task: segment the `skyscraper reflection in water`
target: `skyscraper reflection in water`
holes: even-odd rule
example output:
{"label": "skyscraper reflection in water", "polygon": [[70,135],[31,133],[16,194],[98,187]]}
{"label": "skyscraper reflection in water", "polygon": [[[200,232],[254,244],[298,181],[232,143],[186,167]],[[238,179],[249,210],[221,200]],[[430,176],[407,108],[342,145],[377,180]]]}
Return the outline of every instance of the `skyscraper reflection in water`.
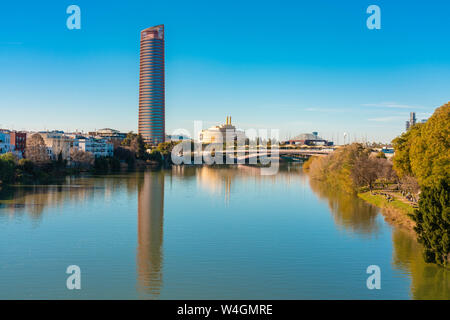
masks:
{"label": "skyscraper reflection in water", "polygon": [[161,172],[145,172],[143,180],[138,186],[138,228],[137,233],[138,237],[137,258],[137,269],[138,285],[139,291],[150,295],[155,298],[159,296],[162,285],[162,269],[163,253],[162,249],[163,241],[163,226],[164,204],[164,174]]}

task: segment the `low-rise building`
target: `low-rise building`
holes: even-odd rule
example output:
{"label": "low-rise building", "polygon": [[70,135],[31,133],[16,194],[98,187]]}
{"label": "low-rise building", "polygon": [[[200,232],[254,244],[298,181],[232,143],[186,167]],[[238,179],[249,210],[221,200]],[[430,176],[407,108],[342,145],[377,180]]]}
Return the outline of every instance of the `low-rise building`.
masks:
{"label": "low-rise building", "polygon": [[13,131],[11,132],[10,133],[10,142],[14,149],[14,153],[18,156],[17,157],[21,158],[23,157],[25,153],[26,143],[26,132],[21,132]]}
{"label": "low-rise building", "polygon": [[14,147],[15,146],[11,145],[11,141],[10,132],[6,130],[1,130],[0,133],[0,154],[11,152],[15,151],[14,150]]}
{"label": "low-rise building", "polygon": [[65,135],[63,131],[52,131],[50,132],[39,132],[43,139],[46,146],[49,157],[54,160],[58,158],[60,153],[63,159],[69,159],[70,155],[71,143],[72,143],[71,138]]}
{"label": "low-rise building", "polygon": [[96,131],[90,132],[89,131],[89,136],[94,137],[98,137],[109,140],[117,140],[121,141],[126,138],[127,134],[114,129],[108,128],[103,128],[105,129],[100,129]]}
{"label": "low-rise building", "polygon": [[292,139],[283,142],[284,144],[291,145],[299,145],[318,146],[329,146],[333,145],[333,142],[330,142],[318,136],[318,132],[314,132],[312,133],[304,133],[297,136]]}
{"label": "low-rise building", "polygon": [[231,116],[226,118],[226,123],[218,126],[211,127],[208,129],[202,130],[199,134],[199,141],[204,144],[215,143],[222,143],[227,142],[227,139],[233,141],[235,140],[240,141],[245,141],[246,137],[244,131],[238,130],[231,123]]}
{"label": "low-rise building", "polygon": [[81,138],[77,139],[77,149],[83,151],[92,153],[96,157],[112,157],[114,153],[114,148],[113,144],[105,139],[99,139],[88,137],[90,138]]}

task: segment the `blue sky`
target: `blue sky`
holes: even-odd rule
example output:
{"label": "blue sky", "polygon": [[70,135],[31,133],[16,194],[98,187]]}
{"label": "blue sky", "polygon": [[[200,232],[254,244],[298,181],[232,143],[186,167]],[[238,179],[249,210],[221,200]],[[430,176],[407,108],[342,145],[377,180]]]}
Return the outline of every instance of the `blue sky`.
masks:
{"label": "blue sky", "polygon": [[[168,133],[177,128],[193,129],[193,120],[202,120],[206,126],[223,122],[229,114],[238,128],[279,128],[282,136],[293,136],[302,132],[318,131],[324,137],[336,140],[346,132],[352,137],[386,142],[402,132],[410,111],[416,111],[419,119],[428,117],[434,109],[450,100],[450,3],[446,1],[324,1],[94,1],[44,1],[4,2],[0,14],[0,128],[33,129],[89,130],[110,127],[126,131],[137,130],[139,55],[139,31],[147,27],[164,23],[166,33],[166,126]],[[68,30],[66,26],[66,7],[76,3],[81,9],[81,30]],[[376,3],[381,9],[381,30],[369,30],[366,26],[366,7]]]}

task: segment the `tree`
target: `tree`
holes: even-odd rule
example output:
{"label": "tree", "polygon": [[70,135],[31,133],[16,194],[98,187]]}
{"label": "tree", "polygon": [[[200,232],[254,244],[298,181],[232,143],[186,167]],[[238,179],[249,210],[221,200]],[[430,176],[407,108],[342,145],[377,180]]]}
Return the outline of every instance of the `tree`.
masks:
{"label": "tree", "polygon": [[105,157],[96,157],[94,161],[94,170],[98,172],[107,172],[109,167],[109,163],[107,158]]}
{"label": "tree", "polygon": [[411,146],[410,154],[412,171],[419,181],[420,185],[431,185],[443,179],[449,179],[450,169],[450,102],[437,109],[424,125],[423,123],[419,128],[420,129]]}
{"label": "tree", "polygon": [[449,182],[443,179],[431,186],[425,186],[422,190],[419,202],[419,208],[412,216],[416,224],[415,230],[418,235],[418,240],[424,245],[424,256],[426,261],[436,263],[440,265],[448,265],[450,261],[450,209]]}
{"label": "tree", "polygon": [[411,193],[412,195],[416,195],[419,193],[420,189],[419,185],[418,184],[417,179],[412,176],[408,175],[404,175],[400,180],[399,183],[400,189],[407,192]]}
{"label": "tree", "polygon": [[72,165],[76,168],[83,168],[87,169],[88,168],[92,165],[94,164],[94,157],[93,153],[81,151],[83,150],[72,149],[70,154]]}
{"label": "tree", "polygon": [[401,178],[405,175],[413,175],[412,171],[410,157],[410,152],[411,146],[420,129],[421,124],[417,124],[404,133],[400,136],[396,138],[392,141],[395,152],[394,159],[393,157],[394,169]]}
{"label": "tree", "polygon": [[376,156],[378,158],[386,159],[387,158],[385,154],[383,154],[385,153],[381,151],[377,153]]}
{"label": "tree", "polygon": [[109,164],[109,168],[110,166],[111,171],[120,171],[121,168],[120,161],[117,157],[112,157],[108,158]]}
{"label": "tree", "polygon": [[392,141],[395,149],[394,159],[394,168],[400,177],[402,189],[409,189],[411,193],[416,193],[420,186],[421,191],[419,202],[419,209],[411,216],[416,222],[416,230],[419,240],[424,246],[426,261],[444,265],[448,264],[450,247],[449,187],[450,181],[450,102],[436,109],[432,116],[423,124],[416,124],[405,133]]}
{"label": "tree", "polygon": [[17,160],[15,156],[11,153],[8,153],[0,155],[0,184],[5,183],[9,183],[13,182],[15,173],[15,166],[17,162]]}
{"label": "tree", "polygon": [[417,124],[399,137],[393,140],[393,144],[395,151],[394,160],[394,168],[400,177],[406,175],[410,175],[416,177],[420,185],[430,185],[443,179],[449,179],[450,169],[450,102],[437,109],[425,124]]}
{"label": "tree", "polygon": [[40,134],[37,133],[32,135],[28,140],[27,138],[26,144],[25,157],[34,163],[38,165],[44,165],[49,163],[50,161],[49,157],[47,153],[47,149],[44,140]]}
{"label": "tree", "polygon": [[141,159],[145,158],[146,152],[145,143],[143,138],[141,134],[139,134],[134,136],[130,143],[130,150],[134,152],[136,155],[136,157]]}
{"label": "tree", "polygon": [[23,158],[18,161],[18,167],[23,171],[29,174],[33,174],[34,172],[34,165],[32,161],[28,159]]}
{"label": "tree", "polygon": [[384,163],[386,160],[378,158],[369,157],[366,153],[356,158],[351,171],[353,181],[356,187],[361,187],[368,186],[371,191],[375,182],[379,177],[382,171]]}
{"label": "tree", "polygon": [[124,161],[127,163],[129,168],[132,168],[135,164],[135,154],[128,148],[130,147],[118,147],[114,149],[114,157],[115,157],[119,159],[119,161],[123,160]]}
{"label": "tree", "polygon": [[131,132],[128,132],[126,137],[123,139],[121,144],[124,146],[130,146],[130,145],[132,141],[132,140],[138,135],[132,132],[134,131],[129,131]]}

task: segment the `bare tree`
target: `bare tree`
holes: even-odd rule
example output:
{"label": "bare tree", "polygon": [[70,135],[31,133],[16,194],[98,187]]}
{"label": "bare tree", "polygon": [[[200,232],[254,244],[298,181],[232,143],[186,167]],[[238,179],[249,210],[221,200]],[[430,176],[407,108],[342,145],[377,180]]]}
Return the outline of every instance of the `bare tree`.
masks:
{"label": "bare tree", "polygon": [[358,187],[368,186],[371,191],[373,189],[373,185],[378,178],[380,163],[378,160],[383,160],[381,159],[369,157],[364,155],[357,158],[354,163],[351,172],[354,183]]}
{"label": "bare tree", "polygon": [[49,162],[50,160],[44,140],[40,134],[36,133],[31,136],[31,137],[27,139],[26,144],[25,157],[31,161],[38,165],[43,165]]}
{"label": "bare tree", "polygon": [[414,200],[415,201],[417,201],[417,195],[419,194],[420,188],[417,179],[411,176],[407,175],[404,175],[400,180],[400,189],[405,192],[410,193]]}
{"label": "bare tree", "polygon": [[77,168],[87,168],[94,164],[94,156],[93,154],[89,152],[85,152],[81,150],[76,149],[72,149],[70,153],[71,161],[72,165]]}
{"label": "bare tree", "polygon": [[393,182],[397,180],[398,178],[393,168],[393,162],[387,159],[379,158],[380,166],[379,165],[378,179],[383,180],[385,181],[383,182]]}

